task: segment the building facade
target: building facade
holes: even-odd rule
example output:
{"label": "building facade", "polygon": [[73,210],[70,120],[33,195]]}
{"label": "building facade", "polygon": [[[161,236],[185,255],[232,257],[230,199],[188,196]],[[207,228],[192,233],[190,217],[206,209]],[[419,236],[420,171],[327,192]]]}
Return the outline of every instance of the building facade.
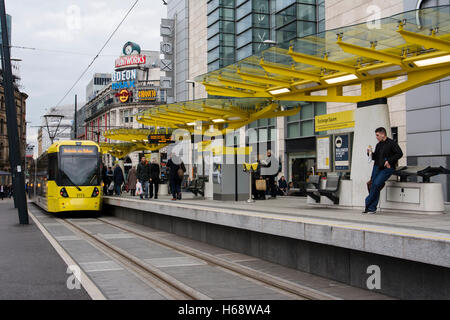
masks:
{"label": "building facade", "polygon": [[[6,109],[4,91],[3,85],[0,85],[0,171],[11,172],[11,168],[9,160],[9,145],[7,127]],[[20,151],[22,162],[24,158],[26,146],[26,102],[28,95],[15,88],[15,101],[17,113],[17,120],[20,145]],[[12,183],[10,176],[0,176],[0,183],[4,185]]]}
{"label": "building facade", "polygon": [[[161,75],[160,66],[160,52],[141,50],[139,45],[129,42],[123,47],[123,54],[115,61],[115,70],[111,76],[111,81],[102,87],[91,100],[86,103],[77,113],[77,139],[94,141],[98,143],[119,143],[123,141],[115,141],[108,139],[104,136],[104,132],[112,129],[125,128],[133,129],[146,128],[136,121],[136,115],[150,108],[167,102],[167,90],[160,87]],[[115,160],[111,155],[104,155],[104,163],[111,167]],[[139,153],[134,153],[129,156],[129,161],[134,164],[138,163]]]}
{"label": "building facade", "polygon": [[101,73],[97,73],[95,74],[94,74],[93,78],[89,83],[86,88],[86,101],[89,101],[93,99],[98,93],[101,90],[112,81],[111,80],[112,75],[108,73],[103,74]]}

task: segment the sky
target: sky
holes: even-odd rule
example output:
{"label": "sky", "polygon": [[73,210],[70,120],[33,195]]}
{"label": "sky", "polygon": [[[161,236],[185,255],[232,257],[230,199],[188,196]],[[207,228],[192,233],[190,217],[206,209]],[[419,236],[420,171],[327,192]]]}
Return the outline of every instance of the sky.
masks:
{"label": "sky", "polygon": [[[21,90],[29,96],[27,100],[27,142],[37,146],[37,131],[42,122],[42,114],[59,102],[89,64],[136,0],[40,0],[5,0],[7,13],[12,16],[12,46],[33,48],[36,50],[12,48],[12,59],[21,59],[20,63]],[[161,0],[140,0],[128,17],[98,58],[78,84],[60,105],[74,104],[75,93],[78,95],[78,105],[82,106],[85,99],[86,86],[92,78],[94,73],[108,73],[113,72],[115,59],[119,57],[123,46],[126,42],[131,41],[139,44],[143,50],[159,50],[161,40],[160,33],[161,18],[166,18],[166,9]]]}

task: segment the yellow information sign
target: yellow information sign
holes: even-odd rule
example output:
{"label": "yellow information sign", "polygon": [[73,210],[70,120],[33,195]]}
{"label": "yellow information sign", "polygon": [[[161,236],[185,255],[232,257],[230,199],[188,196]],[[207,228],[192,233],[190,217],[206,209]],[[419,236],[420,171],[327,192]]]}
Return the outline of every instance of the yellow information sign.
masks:
{"label": "yellow information sign", "polygon": [[320,132],[325,131],[343,129],[350,128],[354,128],[355,124],[354,115],[354,111],[345,111],[343,112],[339,112],[337,113],[318,116],[315,118],[315,122],[316,132]]}

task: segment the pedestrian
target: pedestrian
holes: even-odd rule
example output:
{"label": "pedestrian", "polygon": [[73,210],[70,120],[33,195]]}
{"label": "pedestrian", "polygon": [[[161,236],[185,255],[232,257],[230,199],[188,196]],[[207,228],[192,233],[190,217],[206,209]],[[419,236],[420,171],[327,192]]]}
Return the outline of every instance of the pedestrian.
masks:
{"label": "pedestrian", "polygon": [[102,161],[101,166],[101,177],[103,185],[103,194],[106,195],[107,195],[108,184],[107,183],[107,171],[108,171],[104,163]]}
{"label": "pedestrian", "polygon": [[173,196],[172,201],[180,200],[182,199],[181,190],[181,185],[184,178],[184,174],[186,170],[185,166],[180,157],[179,157],[173,153],[166,166],[170,169],[169,178],[171,191]]}
{"label": "pedestrian", "polygon": [[149,187],[150,193],[150,199],[154,198],[156,201],[158,198],[159,187],[160,179],[160,165],[155,161],[157,160],[153,160],[150,166],[150,183]]}
{"label": "pedestrian", "polygon": [[135,197],[136,192],[137,178],[137,171],[135,166],[133,166],[131,170],[129,172],[127,182],[130,193],[132,197]]}
{"label": "pedestrian", "polygon": [[5,187],[2,185],[0,185],[0,194],[3,202],[4,199],[5,193]]}
{"label": "pedestrian", "polygon": [[143,200],[145,195],[145,199],[148,199],[148,193],[150,178],[150,167],[148,166],[146,157],[142,157],[141,161],[138,165],[137,170],[137,178],[140,183],[141,183],[143,192],[140,194],[140,198]]}
{"label": "pedestrian", "polygon": [[368,147],[367,154],[374,163],[371,179],[368,184],[370,190],[369,195],[366,199],[366,207],[363,213],[376,214],[377,209],[380,197],[380,192],[384,187],[386,182],[394,173],[399,161],[403,156],[403,152],[397,142],[387,137],[387,132],[385,128],[379,128],[375,131],[378,142],[374,152],[371,146]]}
{"label": "pedestrian", "polygon": [[124,177],[123,172],[119,164],[116,164],[113,175],[113,178],[115,193],[117,196],[121,196],[121,189],[124,182]]}
{"label": "pedestrian", "polygon": [[267,157],[262,161],[261,162],[262,167],[261,171],[261,175],[266,179],[268,186],[268,191],[270,192],[271,198],[272,199],[276,199],[277,195],[277,189],[275,183],[276,176],[278,175],[279,168],[279,164],[277,159],[272,155],[272,151],[268,149],[267,153]]}
{"label": "pedestrian", "polygon": [[278,183],[279,190],[282,192],[282,195],[286,196],[287,194],[288,185],[286,180],[284,176],[282,176]]}
{"label": "pedestrian", "polygon": [[107,195],[112,195],[113,191],[110,190],[110,185],[112,184],[114,175],[113,171],[111,167],[108,167],[107,173],[106,176],[106,181]]}

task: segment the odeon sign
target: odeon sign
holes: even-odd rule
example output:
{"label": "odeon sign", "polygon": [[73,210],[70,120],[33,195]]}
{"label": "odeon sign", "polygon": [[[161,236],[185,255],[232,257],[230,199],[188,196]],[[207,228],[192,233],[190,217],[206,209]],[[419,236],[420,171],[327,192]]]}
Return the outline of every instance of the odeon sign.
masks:
{"label": "odeon sign", "polygon": [[112,78],[112,89],[115,90],[119,90],[131,88],[135,88],[136,86],[135,82],[137,78],[137,70],[127,70],[125,71],[117,71],[113,73]]}

